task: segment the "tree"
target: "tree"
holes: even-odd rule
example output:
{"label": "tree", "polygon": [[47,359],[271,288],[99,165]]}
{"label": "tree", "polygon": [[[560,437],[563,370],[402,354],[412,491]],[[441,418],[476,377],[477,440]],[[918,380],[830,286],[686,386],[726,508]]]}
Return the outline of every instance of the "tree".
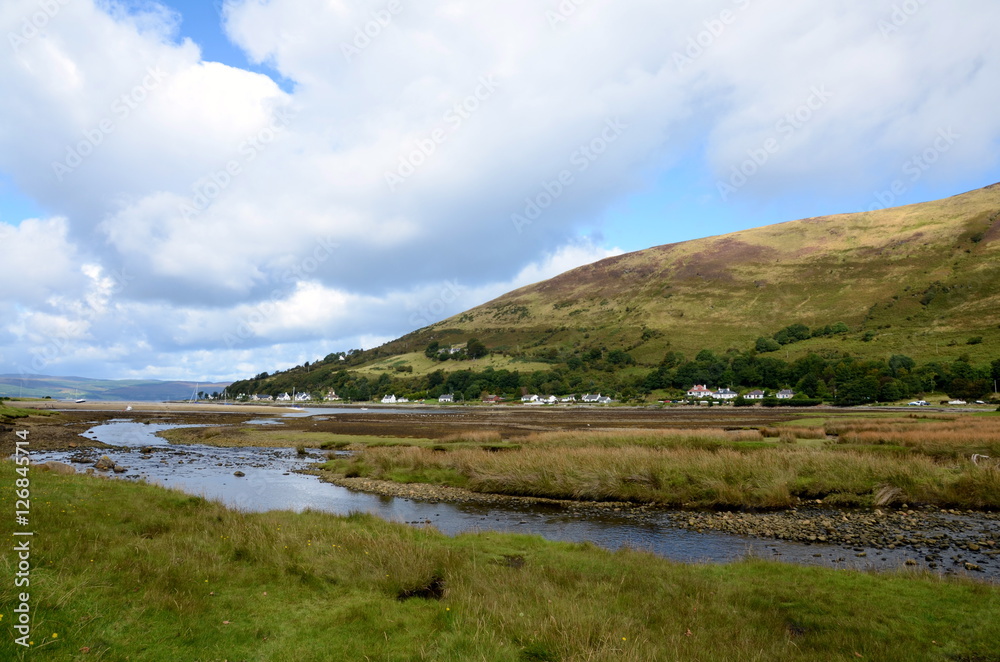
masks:
{"label": "tree", "polygon": [[488,352],[486,346],[476,338],[470,338],[467,343],[466,352],[470,359],[476,359],[485,356]]}
{"label": "tree", "polygon": [[634,358],[628,353],[622,350],[617,349],[611,351],[608,355],[608,362],[617,366],[634,365],[636,362]]}
{"label": "tree", "polygon": [[780,344],[775,340],[771,338],[759,337],[755,344],[755,348],[758,353],[767,353],[776,351],[780,349]]}
{"label": "tree", "polygon": [[879,390],[878,399],[881,402],[890,402],[901,399],[903,397],[903,390],[902,385],[897,379],[889,379],[881,385]]}
{"label": "tree", "polygon": [[977,399],[985,395],[991,387],[985,379],[974,379],[972,380],[960,377],[953,380],[950,387],[947,392],[950,397],[965,400],[972,400]]}
{"label": "tree", "polygon": [[878,396],[880,385],[876,377],[870,375],[852,380],[842,385],[838,390],[838,394],[836,404],[841,405],[855,405],[875,401]]}
{"label": "tree", "polygon": [[427,376],[427,388],[431,389],[444,383],[444,370],[436,370],[428,375]]}
{"label": "tree", "polygon": [[905,355],[897,354],[893,354],[889,360],[889,367],[891,372],[894,377],[899,377],[902,371],[911,372],[915,366],[915,361],[911,358]]}
{"label": "tree", "polygon": [[426,357],[433,359],[437,359],[440,347],[440,343],[437,341],[433,341],[429,343],[424,352]]}
{"label": "tree", "polygon": [[803,324],[797,323],[786,327],[772,336],[779,344],[783,345],[788,344],[802,340],[808,339],[811,335],[809,328]]}
{"label": "tree", "polygon": [[675,351],[670,351],[665,354],[660,364],[663,367],[668,369],[677,367],[679,365],[684,362],[684,357],[682,353]]}

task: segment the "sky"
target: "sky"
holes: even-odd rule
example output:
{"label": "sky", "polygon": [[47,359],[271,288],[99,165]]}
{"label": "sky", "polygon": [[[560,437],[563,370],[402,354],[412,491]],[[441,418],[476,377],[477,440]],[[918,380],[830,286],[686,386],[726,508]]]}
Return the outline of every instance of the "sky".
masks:
{"label": "sky", "polygon": [[556,0],[451,1],[365,0],[3,0],[0,11],[0,284],[0,372],[115,378],[226,380],[282,369],[353,348],[368,348],[568,269],[623,252],[812,216],[863,211],[941,198],[1000,182],[1000,39],[1000,4],[992,0],[897,0],[706,0],[699,2]]}

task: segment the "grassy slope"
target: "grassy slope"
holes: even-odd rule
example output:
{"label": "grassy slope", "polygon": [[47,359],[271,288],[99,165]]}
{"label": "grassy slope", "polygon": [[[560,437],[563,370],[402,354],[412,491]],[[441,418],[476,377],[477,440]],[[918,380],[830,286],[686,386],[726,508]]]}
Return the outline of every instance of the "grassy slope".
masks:
{"label": "grassy slope", "polygon": [[[78,476],[32,473],[33,531],[31,590],[34,650],[28,656],[14,644],[8,626],[0,642],[1,659],[200,660],[653,660],[992,660],[1000,646],[1000,589],[983,584],[915,575],[878,575],[750,561],[721,566],[685,566],[629,550],[612,554],[590,546],[546,542],[534,537],[493,534],[466,535],[452,538],[359,515],[344,518],[315,513],[244,514],[163,488]],[[12,509],[13,464],[1,462],[0,495],[7,513]],[[443,581],[444,596],[399,600],[400,594],[434,584],[435,577]],[[14,588],[9,580],[0,584],[3,626],[11,622]],[[13,578],[14,560],[10,551],[1,556],[4,576]]]}
{"label": "grassy slope", "polygon": [[432,360],[425,356],[423,351],[408,352],[408,353],[374,361],[355,370],[358,373],[376,377],[384,371],[393,377],[396,366],[409,366],[413,368],[414,374],[425,374],[438,370],[449,372],[459,370],[468,370],[481,371],[491,367],[496,370],[506,370],[526,372],[552,369],[550,364],[525,360],[497,355],[484,357],[476,360],[452,361],[441,362]]}
{"label": "grassy slope", "polygon": [[[1000,184],[947,199],[874,212],[807,219],[654,248],[603,260],[521,289],[397,340],[387,347],[399,353],[419,351],[432,339],[445,343],[463,341],[475,334],[493,349],[565,348],[599,346],[630,349],[639,361],[656,362],[668,348],[691,354],[700,349],[745,348],[761,335],[769,335],[788,324],[800,322],[812,327],[843,321],[853,329],[848,336],[806,341],[788,347],[792,356],[823,348],[881,357],[899,351],[920,360],[958,356],[971,336],[983,336],[983,343],[974,347],[976,355],[1000,356],[1000,262]],[[926,304],[920,303],[935,282],[943,283]],[[870,343],[859,340],[869,329],[877,335]],[[643,342],[643,328],[660,334]]]}

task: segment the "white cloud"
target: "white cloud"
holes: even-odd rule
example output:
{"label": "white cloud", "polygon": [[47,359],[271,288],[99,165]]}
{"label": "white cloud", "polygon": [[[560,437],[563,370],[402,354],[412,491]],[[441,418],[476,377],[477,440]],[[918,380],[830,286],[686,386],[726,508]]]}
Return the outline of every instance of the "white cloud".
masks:
{"label": "white cloud", "polygon": [[[48,366],[109,374],[237,376],[392,337],[523,285],[617,251],[571,238],[629,219],[604,219],[604,210],[674,167],[704,168],[721,181],[765,145],[776,145],[746,185],[744,196],[880,187],[946,126],[961,136],[927,177],[943,179],[995,167],[1000,115],[995,114],[1000,46],[990,33],[1000,14],[994,2],[922,3],[913,15],[892,16],[893,8],[854,0],[837,3],[722,0],[677,6],[651,0],[612,4],[505,1],[427,3],[321,0],[247,0],[225,3],[226,30],[254,61],[267,62],[294,84],[288,93],[263,75],[203,60],[197,44],[175,41],[179,16],[154,6],[139,16],[87,0],[65,2],[30,35],[25,26],[40,6],[35,0],[7,0],[0,9],[0,34],[16,35],[11,57],[0,57],[0,166],[26,194],[59,217],[0,226],[3,246],[22,247],[0,266],[0,276],[19,285],[1,297],[0,351],[9,365],[30,361],[33,344],[60,332],[56,320],[84,323]],[[511,215],[528,213],[539,206],[530,223],[516,228]],[[609,140],[608,121],[624,127]]]}
{"label": "white cloud", "polygon": [[16,226],[0,222],[0,249],[2,253],[0,260],[0,283],[5,284],[0,290],[0,301],[17,302],[26,305],[45,301],[54,294],[60,292],[80,292],[79,279],[74,262],[78,259],[75,247],[67,240],[67,223],[65,218],[47,219],[28,219]]}

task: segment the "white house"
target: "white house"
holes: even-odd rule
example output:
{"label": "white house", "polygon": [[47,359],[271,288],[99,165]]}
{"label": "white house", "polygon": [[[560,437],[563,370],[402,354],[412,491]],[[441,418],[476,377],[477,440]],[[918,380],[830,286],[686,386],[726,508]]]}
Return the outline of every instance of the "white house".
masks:
{"label": "white house", "polygon": [[565,397],[561,398],[561,402],[564,403],[575,403],[577,400],[575,395],[570,395]]}
{"label": "white house", "polygon": [[738,394],[734,391],[728,388],[722,388],[714,393],[714,397],[718,399],[728,400],[729,399],[735,399]]}
{"label": "white house", "polygon": [[326,395],[325,399],[328,401],[337,401],[341,399],[334,391],[336,390],[330,389]]}
{"label": "white house", "polygon": [[687,391],[687,396],[690,397],[697,398],[712,397],[714,393],[704,385],[696,385]]}
{"label": "white house", "polygon": [[792,390],[788,389],[782,389],[777,393],[776,397],[779,399],[789,399],[793,398],[795,394]]}
{"label": "white house", "polygon": [[311,401],[311,396],[306,392],[300,392],[296,394],[294,399],[298,402],[302,402]]}
{"label": "white house", "polygon": [[760,390],[753,390],[743,396],[747,399],[760,400],[764,398],[764,392]]}
{"label": "white house", "polygon": [[551,395],[547,397],[542,399],[541,401],[547,404],[554,404],[558,403],[558,399],[555,395]]}
{"label": "white house", "polygon": [[270,395],[263,395],[255,394],[251,396],[251,401],[272,401],[274,398]]}
{"label": "white house", "polygon": [[607,396],[600,396],[597,401],[598,403],[603,404],[609,404],[614,401],[611,398]]}
{"label": "white house", "polygon": [[292,400],[291,396],[286,392],[280,395],[276,398],[278,402],[279,401],[287,402]]}
{"label": "white house", "polygon": [[586,394],[582,396],[582,401],[586,403],[597,403],[601,397],[600,393],[596,394]]}
{"label": "white house", "polygon": [[438,403],[454,403],[454,394],[444,394],[438,397]]}
{"label": "white house", "polygon": [[522,403],[534,403],[539,401],[539,396],[534,394],[527,395],[523,395],[521,399]]}
{"label": "white house", "polygon": [[397,397],[393,394],[391,395],[387,395],[382,398],[381,403],[386,404],[393,404],[397,403]]}
{"label": "white house", "polygon": [[462,351],[467,348],[467,343],[462,343],[460,344],[452,345],[446,348],[441,348],[438,350],[438,354],[446,354],[453,355],[458,353]]}

